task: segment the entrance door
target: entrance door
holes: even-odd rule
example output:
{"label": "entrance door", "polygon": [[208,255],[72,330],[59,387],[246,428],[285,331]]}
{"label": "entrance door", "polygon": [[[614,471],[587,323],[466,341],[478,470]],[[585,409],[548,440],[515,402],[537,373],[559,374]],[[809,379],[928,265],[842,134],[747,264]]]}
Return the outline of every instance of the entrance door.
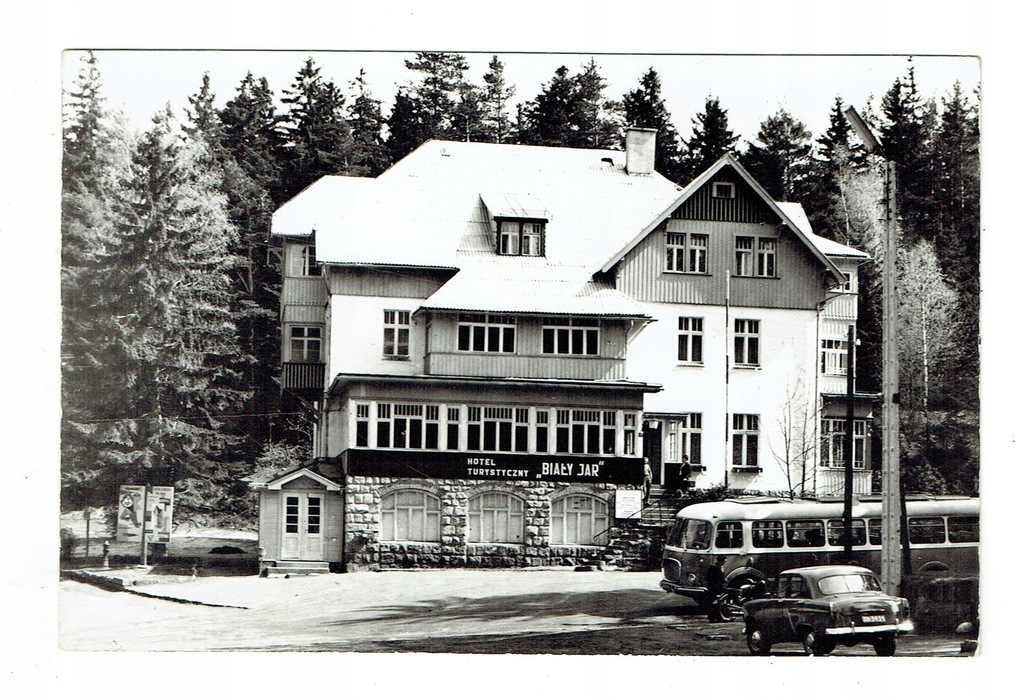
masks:
{"label": "entrance door", "polygon": [[318,561],[323,560],[323,542],[322,523],[324,498],[322,493],[285,493],[284,498],[284,507],[282,547],[281,558],[285,560],[299,560]]}
{"label": "entrance door", "polygon": [[643,455],[648,459],[652,472],[653,484],[666,485],[666,477],[664,472],[663,457],[662,430],[661,421],[651,421],[645,423],[643,439]]}

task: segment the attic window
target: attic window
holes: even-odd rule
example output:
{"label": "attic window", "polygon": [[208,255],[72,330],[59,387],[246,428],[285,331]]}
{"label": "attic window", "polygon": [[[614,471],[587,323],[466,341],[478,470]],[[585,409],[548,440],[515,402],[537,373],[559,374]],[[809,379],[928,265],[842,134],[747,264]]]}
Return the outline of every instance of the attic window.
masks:
{"label": "attic window", "polygon": [[718,199],[735,199],[735,184],[731,182],[714,182],[712,185],[712,197]]}
{"label": "attic window", "polygon": [[497,247],[496,251],[499,255],[520,256],[542,256],[544,248],[544,238],[545,224],[540,221],[514,220],[499,220],[498,225]]}

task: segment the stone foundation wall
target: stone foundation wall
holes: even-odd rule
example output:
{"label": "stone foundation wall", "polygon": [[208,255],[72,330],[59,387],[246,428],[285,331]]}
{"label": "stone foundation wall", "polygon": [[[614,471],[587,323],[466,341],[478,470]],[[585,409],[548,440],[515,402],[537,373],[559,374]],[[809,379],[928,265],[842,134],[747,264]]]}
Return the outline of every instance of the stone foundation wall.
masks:
{"label": "stone foundation wall", "polygon": [[[596,565],[644,570],[653,569],[650,562],[659,558],[664,535],[660,527],[644,526],[636,520],[614,520],[614,484],[573,484],[423,479],[419,480],[353,476],[347,480],[346,552],[350,570],[396,568],[449,567],[501,568]],[[403,488],[422,489],[439,498],[441,505],[441,542],[393,542],[380,540],[381,524],[381,500],[390,493]],[[587,494],[608,500],[609,510],[608,545],[550,545],[551,501],[570,494]],[[467,542],[468,504],[471,498],[482,492],[506,492],[525,499],[523,544]]]}

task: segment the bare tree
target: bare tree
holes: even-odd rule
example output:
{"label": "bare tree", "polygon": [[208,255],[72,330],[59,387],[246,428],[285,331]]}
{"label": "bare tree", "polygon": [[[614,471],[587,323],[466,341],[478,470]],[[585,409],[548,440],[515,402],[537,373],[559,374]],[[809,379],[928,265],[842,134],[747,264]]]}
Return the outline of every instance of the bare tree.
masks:
{"label": "bare tree", "polygon": [[816,490],[816,473],[814,455],[818,445],[815,436],[815,427],[818,417],[818,409],[808,403],[803,378],[799,377],[789,383],[784,404],[777,418],[779,439],[777,443],[768,438],[768,445],[773,457],[786,478],[787,488],[790,497],[802,497]]}

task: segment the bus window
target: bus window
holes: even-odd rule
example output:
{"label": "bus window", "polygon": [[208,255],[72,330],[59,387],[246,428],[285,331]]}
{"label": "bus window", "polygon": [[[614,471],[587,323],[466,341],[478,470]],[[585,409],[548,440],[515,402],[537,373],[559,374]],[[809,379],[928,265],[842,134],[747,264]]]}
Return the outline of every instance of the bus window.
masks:
{"label": "bus window", "polygon": [[944,523],[942,517],[918,517],[908,519],[909,535],[910,544],[933,544],[945,542],[945,536]]}
{"label": "bus window", "polygon": [[[843,520],[839,519],[836,519],[827,521],[827,530],[828,544],[835,546],[844,546],[843,536],[844,530]],[[851,545],[856,546],[863,546],[866,542],[866,534],[864,521],[860,519],[853,519],[851,529],[852,540]]]}
{"label": "bus window", "polygon": [[825,542],[824,527],[822,521],[818,520],[792,520],[786,523],[787,542],[790,547],[818,547],[823,546]]}
{"label": "bus window", "polygon": [[666,543],[670,546],[681,546],[683,526],[684,520],[676,520],[672,526],[668,535]]}
{"label": "bus window", "polygon": [[765,520],[752,522],[752,545],[757,548],[781,548],[783,545],[783,531],[782,522],[777,520]]}
{"label": "bus window", "polygon": [[742,533],[742,523],[735,521],[725,521],[718,524],[716,530],[715,545],[715,549],[738,548],[742,547],[743,540]]}
{"label": "bus window", "polygon": [[949,540],[952,543],[968,543],[979,542],[980,538],[979,516],[951,516],[947,519]]}
{"label": "bus window", "polygon": [[700,550],[706,550],[709,548],[711,539],[711,522],[704,520],[688,519],[684,519],[682,526],[682,534],[681,547],[686,548]]}
{"label": "bus window", "polygon": [[881,518],[870,518],[868,521],[868,535],[870,544],[875,545],[880,545],[882,537],[881,532]]}

